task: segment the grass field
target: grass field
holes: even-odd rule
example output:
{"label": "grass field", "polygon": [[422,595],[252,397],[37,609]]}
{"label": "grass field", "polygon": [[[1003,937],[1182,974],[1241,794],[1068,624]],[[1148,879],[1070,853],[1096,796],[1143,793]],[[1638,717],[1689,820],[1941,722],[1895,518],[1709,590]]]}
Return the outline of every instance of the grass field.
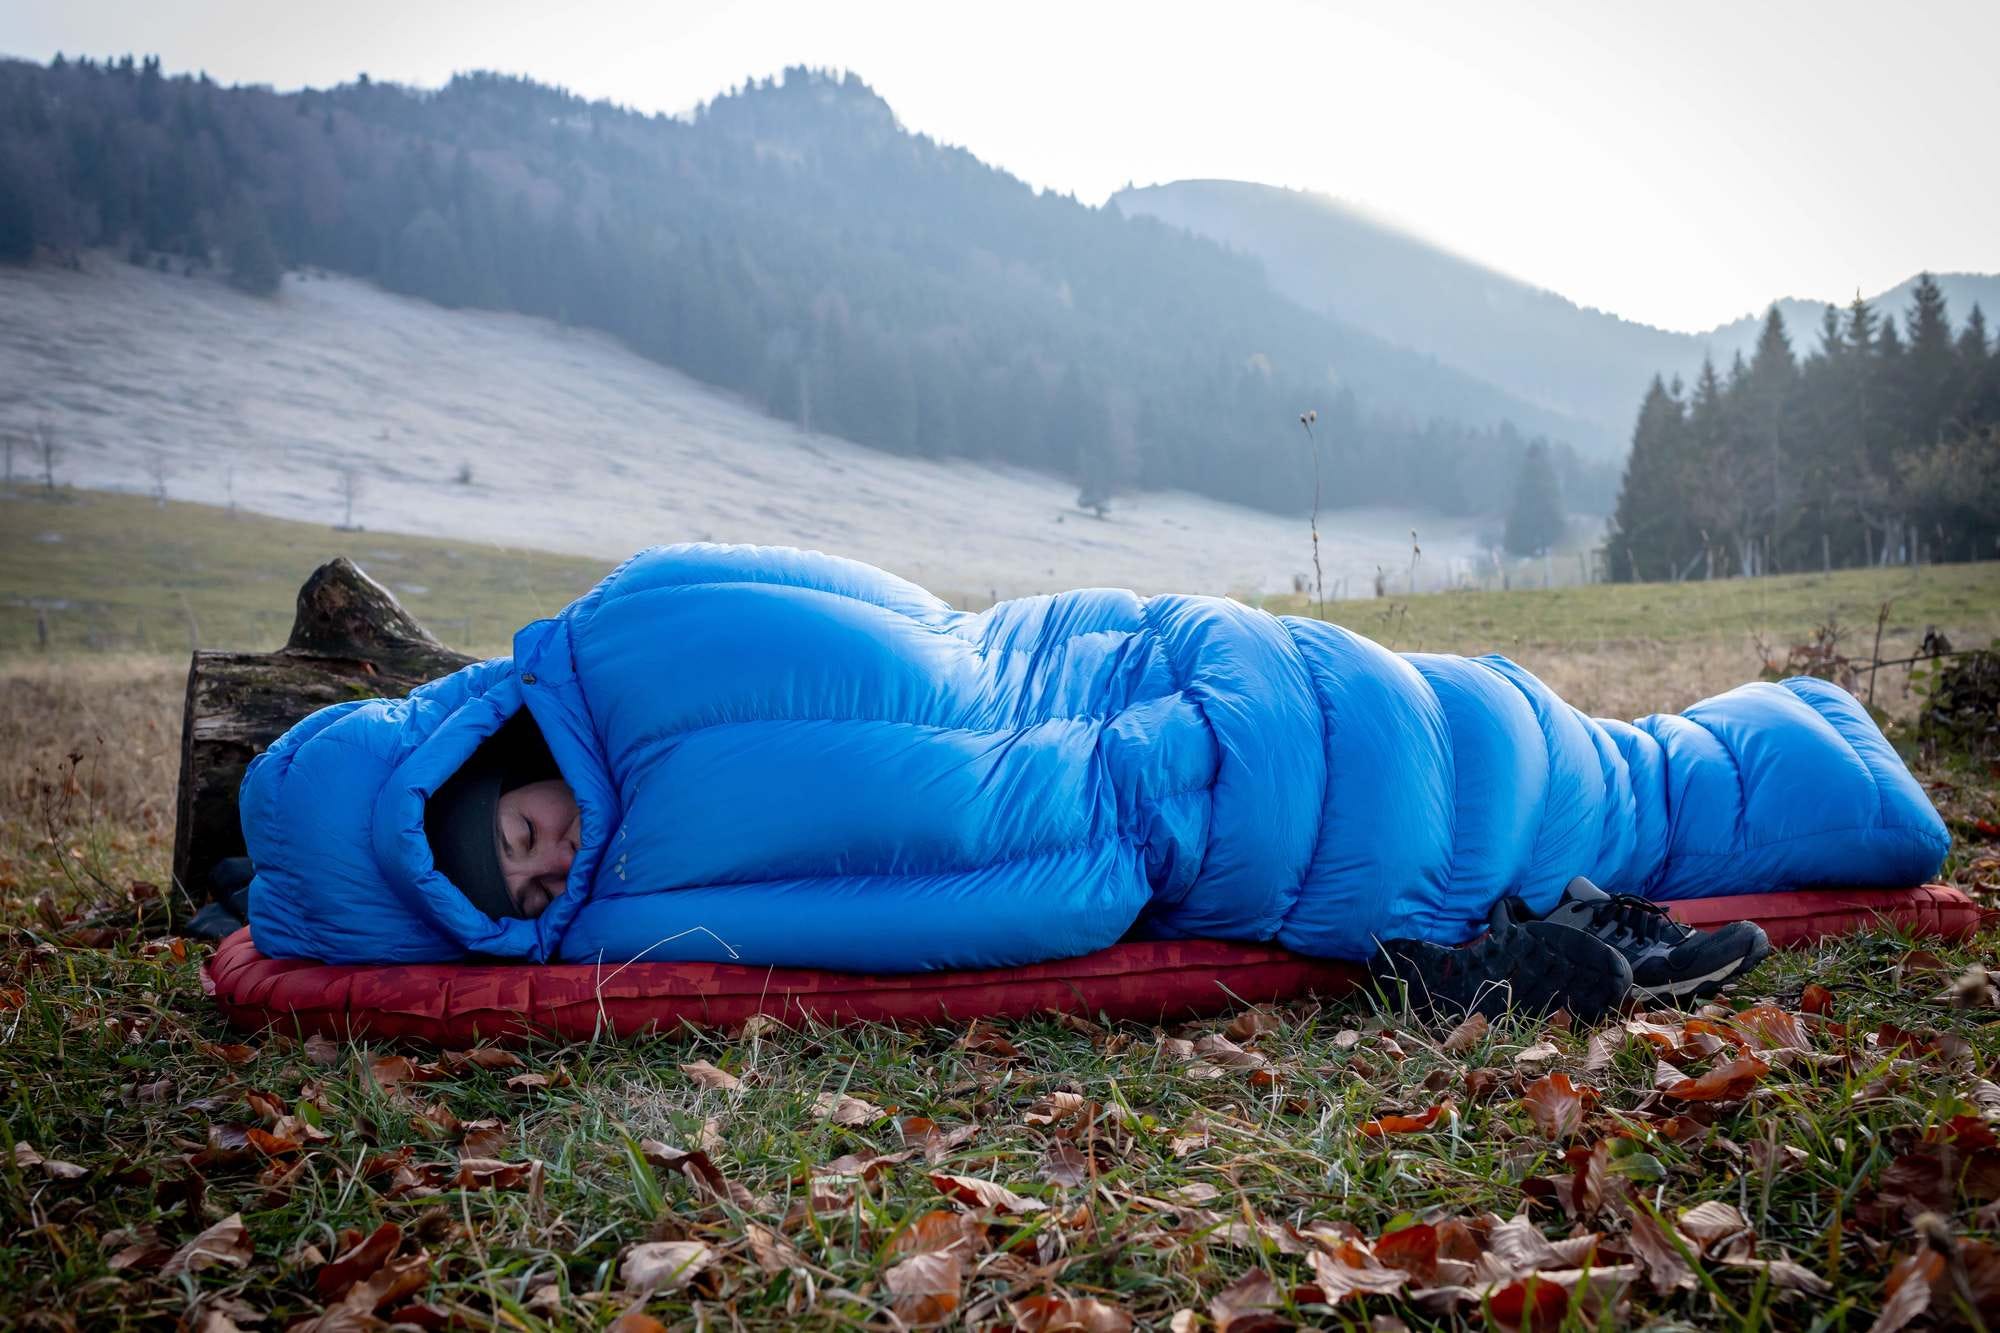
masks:
{"label": "grass field", "polygon": [[[332,553],[353,553],[456,646],[495,651],[513,622],[551,611],[601,572],[587,562],[326,530],[122,497],[78,496],[67,502],[6,500],[0,548],[0,912],[13,937],[0,987],[0,1326],[63,1328],[428,1328],[972,1326],[1033,1328],[1522,1327],[1993,1327],[2000,1314],[2000,995],[1986,971],[1998,936],[1924,950],[1882,934],[1775,959],[1714,1010],[1585,1029],[1510,1022],[1452,1034],[1346,999],[1166,1029],[1040,1020],[998,1027],[688,1034],[452,1058],[230,1033],[200,993],[200,950],[157,940],[141,921],[167,865],[187,611],[214,646],[275,644],[303,573]],[[1328,615],[1406,648],[1511,652],[1596,712],[1669,707],[1758,673],[1757,639],[1782,648],[1836,617],[1864,655],[1886,600],[1885,656],[1935,624],[1963,646],[2000,632],[2000,567],[1980,565],[1696,585],[1426,598],[1328,607]],[[1989,903],[2000,888],[2000,770],[1909,746],[1899,679],[1884,678],[1881,703],[1957,835],[1947,875]],[[51,651],[36,650],[30,596],[60,600]],[[150,653],[114,636],[143,616]]]}

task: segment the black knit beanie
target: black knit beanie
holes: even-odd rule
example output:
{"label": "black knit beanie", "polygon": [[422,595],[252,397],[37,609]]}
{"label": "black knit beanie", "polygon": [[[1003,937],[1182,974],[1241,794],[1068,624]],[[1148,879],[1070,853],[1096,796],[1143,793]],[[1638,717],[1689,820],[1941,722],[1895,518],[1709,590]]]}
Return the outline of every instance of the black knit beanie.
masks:
{"label": "black knit beanie", "polygon": [[509,790],[561,775],[529,713],[524,708],[481,744],[454,775],[425,802],[425,832],[437,868],[480,910],[494,920],[523,916],[509,895],[501,866],[497,811],[499,798]]}

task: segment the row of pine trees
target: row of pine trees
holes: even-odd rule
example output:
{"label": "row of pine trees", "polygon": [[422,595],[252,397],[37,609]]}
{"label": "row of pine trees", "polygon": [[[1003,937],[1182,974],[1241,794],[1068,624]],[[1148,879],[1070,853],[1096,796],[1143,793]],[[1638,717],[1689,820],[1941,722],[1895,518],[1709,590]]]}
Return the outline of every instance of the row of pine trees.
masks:
{"label": "row of pine trees", "polygon": [[1721,577],[1899,562],[1988,559],[2000,556],[2000,360],[1976,305],[1955,333],[1944,295],[1928,273],[1920,279],[1901,323],[1858,298],[1844,311],[1828,306],[1812,349],[1801,359],[1775,306],[1766,318],[1755,353],[1720,373],[1708,362],[1691,388],[1655,378],[1642,405],[1607,544],[1609,574],[1619,582]]}

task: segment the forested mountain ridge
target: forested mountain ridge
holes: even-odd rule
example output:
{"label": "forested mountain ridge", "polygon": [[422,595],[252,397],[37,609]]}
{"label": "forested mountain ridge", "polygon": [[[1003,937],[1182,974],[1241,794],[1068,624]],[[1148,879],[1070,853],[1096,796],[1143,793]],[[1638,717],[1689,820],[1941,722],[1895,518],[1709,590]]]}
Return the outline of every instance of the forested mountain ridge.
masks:
{"label": "forested mountain ridge", "polygon": [[[516,309],[602,329],[646,355],[745,396],[773,414],[893,452],[1011,462],[1078,478],[1086,492],[1177,486],[1290,513],[1308,463],[1295,421],[1301,407],[1320,409],[1336,503],[1416,503],[1461,513],[1499,510],[1533,434],[1565,439],[1574,423],[1297,305],[1269,287],[1257,263],[1169,227],[1040,192],[968,153],[907,132],[861,81],[800,69],[713,100],[687,120],[637,114],[516,78],[469,74],[432,93],[367,82],[289,94],[165,76],[154,61],[0,65],[0,257],[110,243],[151,264],[224,262],[243,286],[268,291],[284,264],[322,265],[446,304]],[[1609,467],[1580,465],[1562,442],[1555,449],[1574,506],[1605,509],[1616,479]]]}
{"label": "forested mountain ridge", "polygon": [[[1238,181],[1188,180],[1122,191],[1110,201],[1128,214],[1158,218],[1263,261],[1274,284],[1305,304],[1396,344],[1416,349],[1529,400],[1589,423],[1570,438],[1581,447],[1623,452],[1636,409],[1655,373],[1695,380],[1705,356],[1726,367],[1739,351],[1749,356],[1758,341],[1764,310],[1700,334],[1664,330],[1586,306],[1458,255],[1326,195]],[[1978,304],[2000,309],[2000,275],[1939,274],[1935,281],[1961,316]],[[1818,322],[1824,303],[1786,298],[1776,303],[1789,326],[1807,329]],[[1869,300],[1876,309],[1903,309],[1919,281],[1913,278]]]}

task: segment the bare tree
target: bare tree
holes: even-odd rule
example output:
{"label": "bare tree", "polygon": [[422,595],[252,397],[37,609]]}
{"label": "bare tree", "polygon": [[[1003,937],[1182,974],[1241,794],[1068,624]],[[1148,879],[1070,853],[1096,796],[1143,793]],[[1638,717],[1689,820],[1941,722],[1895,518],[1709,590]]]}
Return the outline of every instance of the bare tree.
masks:
{"label": "bare tree", "polygon": [[11,432],[5,436],[4,443],[5,471],[5,486],[9,489],[13,486],[15,453],[18,438]]}
{"label": "bare tree", "polygon": [[364,481],[358,470],[350,466],[340,469],[338,481],[338,492],[344,504],[344,519],[338,530],[347,531],[356,531],[353,516],[355,503],[364,490]]}
{"label": "bare tree", "polygon": [[155,449],[150,455],[148,467],[152,485],[152,494],[157,507],[164,507],[167,500],[167,479],[168,471],[163,454]]}
{"label": "bare tree", "polygon": [[54,466],[61,452],[53,429],[45,419],[37,423],[35,434],[35,447],[41,462],[45,488],[52,495],[55,488]]}

